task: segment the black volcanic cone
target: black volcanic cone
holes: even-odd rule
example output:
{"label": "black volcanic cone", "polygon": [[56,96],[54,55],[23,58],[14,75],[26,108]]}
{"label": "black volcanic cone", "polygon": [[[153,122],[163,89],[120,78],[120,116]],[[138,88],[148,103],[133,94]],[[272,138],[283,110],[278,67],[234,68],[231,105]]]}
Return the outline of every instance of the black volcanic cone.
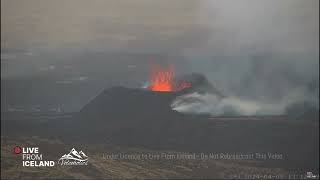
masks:
{"label": "black volcanic cone", "polygon": [[80,113],[81,119],[86,121],[85,118],[91,118],[90,122],[95,121],[100,123],[108,121],[126,121],[128,118],[135,122],[141,121],[141,117],[158,117],[172,115],[177,113],[171,110],[170,105],[171,101],[179,94],[177,93],[163,92],[155,92],[142,89],[133,89],[121,87],[114,87],[104,91],[95,98],[89,103],[81,109]]}
{"label": "black volcanic cone", "polygon": [[[204,76],[197,74],[192,74],[182,78],[192,83],[192,87],[178,92],[156,92],[145,89],[134,89],[122,87],[115,87],[105,90],[83,107],[76,117],[73,122],[79,127],[80,126],[81,133],[75,132],[74,134],[80,135],[82,139],[86,138],[91,140],[100,140],[111,139],[118,143],[133,144],[142,143],[144,142],[150,146],[150,142],[159,141],[166,141],[163,143],[167,144],[167,139],[173,137],[180,138],[186,135],[189,128],[191,128],[195,122],[191,120],[195,117],[182,114],[172,109],[171,104],[176,97],[195,91],[206,91],[211,90],[216,91],[209,83]],[[202,126],[201,123],[197,122],[198,125]],[[74,131],[78,131],[78,129],[73,129]]]}
{"label": "black volcanic cone", "polygon": [[90,139],[94,139],[99,140],[99,138],[104,138],[106,139],[111,138],[120,142],[130,143],[130,139],[135,138],[142,138],[146,135],[153,138],[161,134],[163,129],[166,129],[177,121],[185,116],[171,109],[170,104],[175,97],[184,93],[183,91],[179,92],[157,92],[141,89],[132,89],[121,87],[114,87],[104,91],[85,106],[82,109],[76,117],[74,121],[78,126],[82,127],[83,131],[81,134]]}
{"label": "black volcanic cone", "polygon": [[181,91],[177,92],[156,92],[145,89],[134,89],[122,87],[116,87],[105,90],[80,110],[79,117],[82,122],[93,123],[101,123],[113,121],[120,122],[127,121],[132,122],[149,121],[147,122],[153,121],[158,122],[159,118],[163,122],[162,118],[166,117],[179,116],[180,114],[172,110],[170,106],[173,100],[178,96],[195,91],[200,92],[206,92],[213,93],[223,98],[223,95],[210,84],[206,77],[200,74],[193,73],[193,74],[181,77],[180,80],[190,82],[192,86]]}

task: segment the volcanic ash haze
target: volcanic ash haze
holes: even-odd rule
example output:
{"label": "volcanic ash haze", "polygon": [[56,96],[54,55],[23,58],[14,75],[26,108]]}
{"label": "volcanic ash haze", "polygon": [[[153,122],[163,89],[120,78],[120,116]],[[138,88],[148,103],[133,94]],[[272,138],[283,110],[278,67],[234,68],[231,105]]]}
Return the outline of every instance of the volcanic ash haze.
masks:
{"label": "volcanic ash haze", "polygon": [[[264,114],[268,115],[283,114],[294,114],[298,116],[311,111],[315,112],[319,110],[319,0],[313,0],[309,1],[289,0],[278,1],[274,0],[260,0],[224,1],[215,0],[202,2],[199,20],[208,24],[209,31],[206,35],[207,41],[196,47],[187,48],[182,51],[192,71],[203,73],[209,80],[213,84],[222,91],[227,98],[220,101],[210,93],[203,95],[195,93],[179,97],[173,104],[175,109],[182,112],[197,113],[207,112],[213,115],[221,115],[231,113],[241,115],[255,115]],[[199,100],[191,104],[182,103],[190,98]]]}

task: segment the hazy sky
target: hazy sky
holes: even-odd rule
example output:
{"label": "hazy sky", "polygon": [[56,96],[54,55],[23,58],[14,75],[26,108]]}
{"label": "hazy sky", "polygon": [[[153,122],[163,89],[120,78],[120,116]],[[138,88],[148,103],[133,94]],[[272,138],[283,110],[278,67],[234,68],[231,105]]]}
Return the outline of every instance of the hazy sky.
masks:
{"label": "hazy sky", "polygon": [[84,0],[5,0],[0,3],[2,3],[2,30],[1,34],[3,47],[33,47],[42,46],[50,48],[65,46],[98,47],[104,49],[147,48],[151,43],[156,48],[164,47],[167,45],[174,47],[175,45],[194,42],[195,38],[190,37],[183,35],[199,32],[200,37],[206,25],[198,25],[196,21],[200,3],[195,1],[177,0],[168,0],[164,1],[148,0],[110,0],[106,1],[100,0],[94,0],[90,1]]}
{"label": "hazy sky", "polygon": [[2,48],[31,48],[35,47],[50,48],[56,48],[60,46],[90,48],[102,50],[159,51],[189,54],[202,54],[229,55],[254,53],[258,51],[271,53],[308,53],[317,54],[319,46],[318,40],[319,36],[319,0],[242,0],[238,1],[226,0],[201,0],[197,1],[191,0],[75,0],[1,0],[1,42]]}

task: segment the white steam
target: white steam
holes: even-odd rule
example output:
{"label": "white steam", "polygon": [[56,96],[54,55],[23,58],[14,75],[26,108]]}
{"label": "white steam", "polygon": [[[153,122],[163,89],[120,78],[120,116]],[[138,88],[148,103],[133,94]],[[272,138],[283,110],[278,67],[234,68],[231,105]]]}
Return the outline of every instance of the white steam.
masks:
{"label": "white steam", "polygon": [[286,115],[288,109],[291,105],[298,104],[307,103],[318,108],[318,100],[310,98],[311,99],[306,99],[304,94],[308,91],[299,88],[293,91],[286,96],[282,98],[277,101],[271,103],[245,99],[233,96],[227,97],[222,98],[214,94],[206,93],[202,94],[195,92],[177,97],[171,104],[171,108],[176,111],[183,113],[192,114],[208,114],[214,116],[241,116],[264,115]]}
{"label": "white steam", "polygon": [[284,110],[284,107],[280,105],[275,106],[271,104],[265,104],[252,101],[248,100],[240,99],[236,97],[228,97],[220,99],[220,98],[213,94],[200,94],[196,92],[181,96],[174,100],[171,106],[173,110],[184,113],[195,114],[209,114],[214,116],[233,115],[241,115],[246,116],[264,114],[283,114]]}
{"label": "white steam", "polygon": [[203,35],[207,41],[197,46],[185,48],[181,51],[187,61],[191,72],[200,72],[207,77],[210,82],[219,89],[227,98],[219,99],[213,94],[204,94],[194,93],[178,97],[171,105],[174,110],[187,113],[208,113],[212,115],[269,115],[297,113],[301,114],[319,109],[319,0],[306,1],[296,0],[261,0],[257,1],[251,0],[232,1],[228,0],[209,0],[201,2],[199,18],[200,24],[205,24],[208,29],[208,33]]}

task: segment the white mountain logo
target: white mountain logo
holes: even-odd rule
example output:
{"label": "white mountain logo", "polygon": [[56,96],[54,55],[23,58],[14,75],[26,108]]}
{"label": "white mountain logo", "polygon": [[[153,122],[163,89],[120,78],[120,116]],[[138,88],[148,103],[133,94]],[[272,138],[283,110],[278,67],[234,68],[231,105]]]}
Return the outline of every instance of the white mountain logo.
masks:
{"label": "white mountain logo", "polygon": [[79,152],[74,149],[76,148],[72,148],[72,149],[68,154],[64,154],[58,161],[58,164],[63,165],[87,165],[88,163],[88,156],[82,151]]}

